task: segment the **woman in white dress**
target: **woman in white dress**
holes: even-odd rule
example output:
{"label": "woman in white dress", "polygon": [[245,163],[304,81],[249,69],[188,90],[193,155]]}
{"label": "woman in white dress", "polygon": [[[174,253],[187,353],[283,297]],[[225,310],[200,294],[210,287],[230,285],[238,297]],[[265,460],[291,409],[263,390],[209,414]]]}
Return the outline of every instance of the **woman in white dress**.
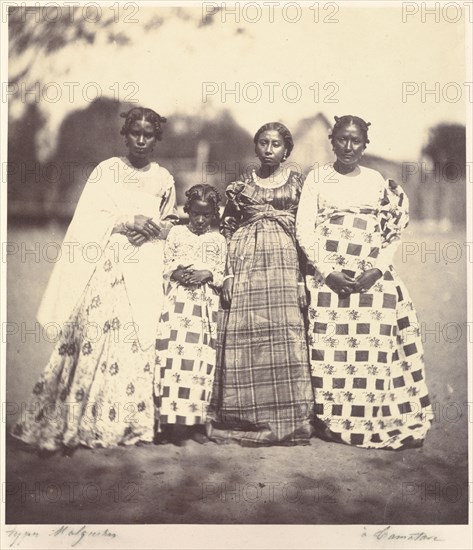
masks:
{"label": "woman in white dress", "polygon": [[27,415],[19,419],[12,432],[14,436],[44,451],[55,451],[60,449],[69,454],[79,445],[91,447],[107,447],[153,441],[155,424],[153,396],[155,353],[155,336],[163,301],[162,277],[163,261],[163,243],[172,226],[177,222],[174,181],[170,173],[156,162],[150,162],[150,155],[155,145],[162,138],[162,123],[167,120],[149,108],[133,108],[126,115],[122,131],[129,151],[127,157],[114,157],[99,163],[88,179],[63,242],[61,259],[55,266],[38,313],[38,319],[44,327],[54,325],[60,329],[60,338],[43,373],[34,387]]}
{"label": "woman in white dress", "polygon": [[421,446],[430,425],[429,397],[425,381],[423,349],[417,316],[408,292],[392,265],[392,258],[408,220],[408,199],[401,187],[391,180],[385,181],[379,172],[360,166],[359,162],[368,142],[368,123],[356,116],[348,115],[338,118],[330,137],[337,161],[308,173],[301,195],[296,224],[299,243],[316,269],[316,275],[307,279],[311,296],[309,339],[311,368],[316,407],[316,424],[321,437],[361,447],[397,449]]}

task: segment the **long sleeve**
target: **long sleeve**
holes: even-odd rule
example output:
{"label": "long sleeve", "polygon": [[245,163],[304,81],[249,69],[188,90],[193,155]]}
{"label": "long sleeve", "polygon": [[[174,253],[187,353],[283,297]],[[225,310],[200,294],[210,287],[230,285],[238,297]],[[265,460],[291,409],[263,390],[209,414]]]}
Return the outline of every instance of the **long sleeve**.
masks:
{"label": "long sleeve", "polygon": [[388,243],[385,247],[380,250],[375,267],[380,270],[383,274],[387,271],[390,265],[392,265],[394,255],[400,243],[400,239],[396,239]]}
{"label": "long sleeve", "polygon": [[388,180],[386,186],[380,211],[382,238],[382,247],[378,256],[375,267],[383,273],[392,265],[394,255],[401,241],[401,233],[407,226],[409,222],[409,200],[402,187],[392,180]]}
{"label": "long sleeve", "polygon": [[318,239],[316,232],[319,206],[318,181],[318,175],[313,169],[306,177],[301,193],[296,220],[296,234],[299,244],[306,256],[309,263],[315,267],[325,278],[335,269],[335,264],[327,263],[324,262],[326,252],[319,249]]}
{"label": "long sleeve", "polygon": [[127,223],[131,225],[134,223],[134,215],[133,215],[123,214],[125,215],[120,215],[116,218],[114,228],[113,226],[112,234],[117,233],[119,233],[123,234],[126,232],[127,228]]}
{"label": "long sleeve", "polygon": [[164,279],[169,279],[176,268],[178,267],[179,263],[177,256],[178,254],[179,238],[177,237],[176,230],[171,229],[165,242],[164,247],[163,274]]}
{"label": "long sleeve", "polygon": [[227,246],[226,239],[219,235],[221,237],[215,240],[212,244],[213,251],[211,259],[209,263],[209,270],[212,271],[213,278],[211,284],[214,287],[218,290],[220,290],[222,286],[225,273],[227,250]]}
{"label": "long sleeve", "polygon": [[179,222],[179,218],[176,206],[176,194],[174,180],[171,175],[169,175],[170,185],[163,196],[160,211],[160,225],[162,229],[160,235],[160,239],[166,239],[172,227]]}

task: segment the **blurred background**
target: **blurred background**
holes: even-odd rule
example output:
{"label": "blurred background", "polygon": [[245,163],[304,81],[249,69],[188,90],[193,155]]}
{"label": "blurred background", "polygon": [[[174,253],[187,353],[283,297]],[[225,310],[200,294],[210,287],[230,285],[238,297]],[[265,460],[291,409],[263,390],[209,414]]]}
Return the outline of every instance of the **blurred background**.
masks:
{"label": "blurred background", "polygon": [[[324,517],[320,503],[299,518],[301,507],[251,508],[240,507],[228,521],[268,522],[268,509],[273,522],[313,522],[446,524],[468,522],[468,489],[454,505],[448,497],[407,504],[399,499],[400,481],[414,482],[419,487],[468,487],[468,403],[466,265],[466,186],[471,183],[471,172],[466,171],[465,144],[466,104],[473,91],[465,86],[465,13],[455,17],[455,3],[449,3],[450,10],[424,16],[421,3],[405,2],[381,8],[375,2],[358,7],[342,2],[296,3],[285,9],[254,2],[237,2],[231,9],[216,1],[184,8],[144,7],[130,2],[105,5],[93,1],[84,12],[84,6],[9,8],[9,84],[4,89],[8,102],[8,163],[4,166],[2,181],[8,188],[6,375],[7,427],[11,427],[56,344],[34,319],[55,260],[55,243],[61,243],[88,175],[96,164],[114,155],[126,155],[120,113],[137,104],[152,108],[168,119],[155,159],[174,175],[181,212],[186,188],[198,182],[212,183],[221,189],[256,161],[252,136],[265,121],[282,121],[292,130],[296,147],[286,165],[303,171],[334,160],[328,138],[335,115],[355,114],[370,122],[369,144],[362,162],[404,185],[410,200],[411,222],[395,257],[395,267],[408,287],[417,310],[425,349],[426,377],[436,417],[423,450],[399,457],[388,453],[356,453],[360,450],[319,445],[307,460],[287,461],[287,454],[273,448],[263,470],[286,480],[285,465],[295,466],[300,484],[307,486],[315,472],[343,485],[351,475],[356,481]],[[198,453],[191,469],[172,477],[170,490],[140,502],[142,509],[126,506],[129,522],[155,523],[151,512],[159,501],[167,512],[174,509],[173,523],[185,521],[184,509],[195,510],[198,498],[188,500],[200,481],[248,462],[253,470],[260,451],[249,461],[233,457],[219,465],[212,447],[207,456]],[[9,479],[23,482],[27,473],[57,482],[57,470],[70,479],[71,463],[25,462],[25,454],[12,450]],[[128,477],[134,468],[154,472],[136,452],[111,470],[96,468],[96,453],[74,456],[73,468],[85,472],[84,460],[92,462],[91,480],[103,479],[105,470]],[[23,503],[18,509],[10,507],[12,521],[35,520],[68,524],[68,508],[57,502],[57,511]],[[204,504],[203,518],[214,520],[234,508]],[[84,509],[81,522],[95,520],[96,507]],[[156,461],[155,449],[150,449],[153,464],[166,464],[167,457]],[[449,408],[455,404],[462,413],[452,419]],[[154,477],[146,486],[157,487]]]}
{"label": "blurred background", "polygon": [[[355,8],[345,4],[289,10],[243,7],[229,11],[216,3],[186,8],[145,7],[129,4],[92,8],[9,8],[9,83],[8,162],[4,176],[8,183],[8,210],[10,223],[69,222],[87,177],[95,165],[108,157],[127,154],[123,137],[119,133],[123,120],[120,113],[135,105],[150,107],[168,118],[163,140],[156,149],[156,159],[174,175],[180,207],[187,187],[203,181],[222,189],[255,161],[252,137],[260,125],[271,120],[283,121],[293,132],[295,148],[288,164],[306,173],[312,166],[333,161],[329,135],[334,115],[356,114],[371,122],[370,141],[362,163],[403,184],[410,198],[412,219],[420,220],[438,231],[448,231],[453,225],[465,225],[465,95],[472,92],[464,87],[464,28],[461,22],[421,20],[420,14],[406,16],[397,8]],[[416,55],[411,54],[413,35]]]}

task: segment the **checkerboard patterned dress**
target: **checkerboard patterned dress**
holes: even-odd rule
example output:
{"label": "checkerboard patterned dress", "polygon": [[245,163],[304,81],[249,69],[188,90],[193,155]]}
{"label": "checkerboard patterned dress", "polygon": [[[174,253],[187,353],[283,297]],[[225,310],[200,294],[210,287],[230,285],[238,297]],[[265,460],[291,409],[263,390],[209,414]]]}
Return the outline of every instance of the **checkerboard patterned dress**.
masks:
{"label": "checkerboard patterned dress", "polygon": [[[423,440],[430,426],[428,410],[430,402],[425,381],[422,341],[415,309],[406,288],[391,264],[394,243],[399,241],[400,232],[408,223],[408,207],[407,198],[400,187],[391,181],[387,186],[377,172],[363,168],[353,177],[336,175],[340,181],[327,184],[321,174],[309,174],[301,200],[306,202],[298,220],[298,237],[309,258],[320,271],[307,279],[311,295],[309,348],[317,417],[326,435],[335,440],[362,447],[400,449],[413,440]],[[384,274],[367,293],[354,293],[342,299],[323,282],[331,271],[342,271],[353,277],[373,267],[379,268]],[[311,213],[310,208],[319,209]]]}
{"label": "checkerboard patterned dress", "polygon": [[252,173],[245,181],[232,184],[227,188],[228,203],[224,214],[223,231],[229,237],[227,271],[234,274],[233,297],[229,308],[220,311],[218,330],[218,365],[211,404],[212,423],[209,435],[212,439],[233,440],[247,446],[279,444],[291,445],[308,443],[311,432],[310,420],[313,413],[313,398],[308,361],[306,336],[302,313],[298,304],[298,282],[302,280],[295,238],[295,215],[302,185],[300,175],[292,173],[276,187],[269,188],[259,185],[256,174]]}
{"label": "checkerboard patterned dress", "polygon": [[[192,233],[187,226],[176,226],[170,232],[165,246],[164,263],[164,277],[166,289],[164,308],[158,329],[155,386],[155,394],[157,398],[158,429],[167,424],[197,425],[206,423],[207,408],[211,393],[215,372],[216,356],[216,328],[219,300],[219,292],[222,286],[226,254],[226,240],[219,232],[210,232],[199,235]],[[191,265],[196,269],[210,270],[213,275],[213,282],[198,286],[185,287],[170,279],[171,274],[179,265],[187,266]]]}

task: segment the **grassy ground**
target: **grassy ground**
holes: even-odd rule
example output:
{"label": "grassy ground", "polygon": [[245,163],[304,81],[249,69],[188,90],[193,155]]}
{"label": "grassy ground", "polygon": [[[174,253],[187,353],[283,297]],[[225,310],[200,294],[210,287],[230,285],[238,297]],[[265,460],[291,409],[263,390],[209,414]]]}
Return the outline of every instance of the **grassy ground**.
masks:
{"label": "grassy ground", "polygon": [[[190,442],[184,447],[167,446],[122,447],[110,450],[79,449],[71,458],[59,456],[43,459],[9,439],[7,449],[6,523],[211,523],[402,524],[459,524],[468,522],[467,429],[468,425],[466,344],[472,340],[466,325],[466,253],[464,232],[455,231],[437,236],[415,225],[404,234],[403,246],[398,250],[396,267],[409,289],[417,308],[424,336],[427,380],[435,413],[432,428],[422,449],[397,452],[365,450],[314,440],[309,447],[246,449],[233,445],[220,446]],[[33,250],[53,256],[53,249],[46,250],[45,243],[62,240],[63,228],[10,228],[8,241],[19,250],[8,258],[8,280],[7,377],[7,413],[26,400],[52,349],[52,345],[34,330],[34,316],[53,264],[23,252]],[[7,428],[15,419],[15,414],[7,414]]]}

